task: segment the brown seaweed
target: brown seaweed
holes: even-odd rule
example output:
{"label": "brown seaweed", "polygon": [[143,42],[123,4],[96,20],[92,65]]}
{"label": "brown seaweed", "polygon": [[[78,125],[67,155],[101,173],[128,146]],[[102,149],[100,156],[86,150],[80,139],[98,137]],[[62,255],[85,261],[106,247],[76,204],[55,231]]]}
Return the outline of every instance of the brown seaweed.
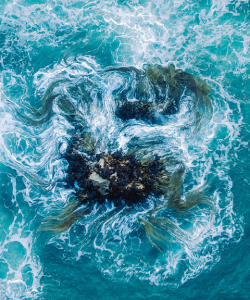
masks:
{"label": "brown seaweed", "polygon": [[[149,196],[160,197],[164,199],[161,203],[155,203],[154,209],[149,210],[145,218],[139,218],[138,222],[144,230],[151,244],[163,253],[165,246],[173,241],[171,236],[182,242],[186,241],[185,231],[178,227],[168,218],[160,215],[167,209],[180,215],[190,213],[197,205],[206,204],[214,209],[214,205],[211,199],[205,194],[209,184],[205,184],[199,188],[188,193],[183,201],[183,182],[185,174],[186,165],[170,156],[160,157],[145,150],[148,145],[144,142],[131,140],[131,149],[126,153],[119,151],[98,152],[98,143],[90,133],[85,130],[82,124],[74,133],[65,152],[62,156],[68,163],[66,180],[66,188],[74,190],[75,200],[67,205],[60,213],[55,216],[45,219],[39,230],[48,230],[60,233],[67,230],[78,220],[91,213],[95,205],[102,205],[107,202],[113,203],[116,208],[105,217],[100,217],[92,225],[91,234],[96,234],[103,222],[109,221],[116,212],[128,207],[127,213],[146,203]],[[157,123],[157,115],[167,116],[178,112],[182,96],[185,90],[192,94],[194,112],[196,119],[196,129],[201,126],[203,117],[211,118],[213,110],[211,101],[209,97],[210,89],[206,82],[170,64],[166,67],[155,65],[146,65],[140,70],[132,67],[109,68],[106,72],[119,72],[128,74],[132,73],[136,80],[135,86],[129,85],[115,91],[117,106],[115,112],[116,116],[124,121],[132,119],[141,120],[152,123]],[[84,120],[84,117],[65,95],[58,98],[57,104],[76,129],[80,119]],[[44,111],[52,111],[52,100],[58,95],[53,95],[53,84],[45,95],[43,107],[35,114],[47,116]],[[89,106],[90,94],[86,92],[81,94]],[[139,156],[137,152],[144,148],[144,154]],[[155,143],[159,144],[163,141],[159,138]]]}

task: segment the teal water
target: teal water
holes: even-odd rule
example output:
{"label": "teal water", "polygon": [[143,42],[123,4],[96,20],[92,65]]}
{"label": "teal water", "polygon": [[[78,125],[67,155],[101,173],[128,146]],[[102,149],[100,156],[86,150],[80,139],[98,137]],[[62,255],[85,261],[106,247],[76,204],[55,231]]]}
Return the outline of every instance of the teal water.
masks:
{"label": "teal water", "polygon": [[[215,1],[76,1],[0,0],[0,179],[0,299],[241,299],[250,299],[249,211],[250,171],[248,142],[250,126],[249,115],[250,56],[249,51],[250,1],[219,0]],[[137,225],[138,214],[116,215],[110,221],[103,224],[93,240],[86,240],[86,233],[95,219],[104,215],[111,207],[96,208],[85,223],[80,220],[67,232],[58,235],[36,231],[44,218],[68,201],[71,191],[65,189],[62,183],[65,173],[66,164],[60,157],[60,149],[67,139],[67,130],[71,128],[57,105],[53,103],[50,119],[34,126],[19,119],[15,108],[29,116],[31,106],[37,109],[41,106],[41,100],[49,85],[59,79],[63,79],[55,88],[55,93],[64,93],[77,103],[81,101],[81,83],[86,81],[94,104],[88,112],[81,108],[86,117],[87,126],[96,137],[100,138],[104,150],[111,142],[123,148],[136,139],[148,144],[150,149],[164,153],[170,150],[187,165],[184,186],[185,191],[198,187],[207,181],[211,182],[211,196],[216,208],[212,219],[206,209],[199,209],[191,216],[183,216],[175,220],[178,225],[187,224],[188,241],[172,243],[163,255],[149,243],[145,234]],[[112,92],[126,84],[126,76],[116,73],[107,74],[102,71],[109,67],[130,66],[141,68],[145,63],[167,65],[171,62],[176,66],[207,81],[211,88],[210,96],[214,107],[213,117],[209,122],[205,122],[198,133],[188,126],[188,99],[184,99],[180,113],[172,117],[166,125],[153,126],[140,122],[123,123],[114,118]],[[154,142],[158,139],[162,141],[160,145]]]}

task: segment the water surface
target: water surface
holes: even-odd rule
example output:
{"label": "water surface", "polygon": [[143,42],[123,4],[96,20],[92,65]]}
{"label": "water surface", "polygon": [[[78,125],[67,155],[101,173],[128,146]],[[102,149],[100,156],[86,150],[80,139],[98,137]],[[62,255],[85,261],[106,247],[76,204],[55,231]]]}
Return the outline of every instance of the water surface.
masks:
{"label": "water surface", "polygon": [[[249,2],[224,0],[216,1],[69,1],[10,1],[0,2],[0,151],[1,200],[0,253],[0,299],[219,299],[249,299],[249,293],[249,196],[249,152],[248,148],[249,130],[249,42]],[[201,207],[192,215],[179,217],[175,221],[190,233],[190,243],[172,243],[163,255],[149,243],[144,231],[137,225],[138,214],[115,215],[111,221],[103,225],[92,242],[86,240],[87,224],[111,209],[111,205],[96,209],[86,222],[79,221],[68,231],[59,235],[36,231],[42,221],[67,202],[72,191],[66,189],[62,183],[65,175],[66,163],[60,156],[60,147],[66,143],[69,131],[72,127],[54,100],[48,119],[33,125],[20,119],[16,110],[32,118],[29,107],[39,109],[43,96],[53,82],[58,81],[53,91],[68,96],[76,105],[82,102],[81,85],[89,92],[93,102],[89,112],[83,104],[79,107],[85,116],[87,129],[99,140],[104,151],[110,147],[124,149],[138,140],[147,145],[148,149],[162,154],[171,152],[187,165],[184,183],[184,193],[211,181],[210,195],[217,209],[211,220],[208,209]],[[210,96],[213,104],[213,116],[197,133],[189,123],[190,100],[184,96],[179,113],[170,117],[165,124],[152,125],[142,121],[121,122],[114,114],[115,99],[112,95],[114,91],[126,85],[129,76],[117,72],[105,73],[106,68],[132,66],[141,69],[144,64],[156,64],[166,66],[170,63],[207,81],[211,88]],[[154,201],[149,199],[148,205]]]}

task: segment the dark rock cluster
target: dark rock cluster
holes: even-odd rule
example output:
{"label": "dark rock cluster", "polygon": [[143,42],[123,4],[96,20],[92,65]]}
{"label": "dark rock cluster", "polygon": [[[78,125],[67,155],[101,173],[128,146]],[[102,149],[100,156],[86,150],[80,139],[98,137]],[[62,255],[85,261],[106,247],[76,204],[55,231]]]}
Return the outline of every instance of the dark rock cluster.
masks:
{"label": "dark rock cluster", "polygon": [[170,64],[166,67],[155,65],[146,65],[140,70],[133,67],[129,67],[113,68],[107,71],[114,72],[112,71],[129,74],[135,74],[136,79],[131,81],[130,86],[128,82],[127,84],[129,87],[114,91],[114,95],[117,99],[116,116],[125,121],[131,119],[141,120],[153,123],[156,123],[160,120],[156,117],[159,115],[166,116],[177,113],[179,111],[181,98],[185,90],[190,95],[193,100],[197,118],[201,118],[201,114],[205,113],[207,117],[211,117],[212,107],[211,101],[208,95],[210,93],[210,89],[206,82],[180,69],[175,69],[174,64]]}
{"label": "dark rock cluster", "polygon": [[124,154],[120,151],[108,154],[104,153],[95,155],[87,156],[76,151],[74,144],[71,144],[64,155],[64,157],[68,162],[67,177],[66,181],[69,188],[75,189],[77,197],[83,203],[102,203],[107,200],[112,201],[116,207],[125,204],[130,206],[144,200],[150,193],[157,194],[162,194],[164,191],[164,187],[169,178],[169,174],[165,170],[164,166],[159,157],[155,156],[139,161],[134,154]]}
{"label": "dark rock cluster", "polygon": [[135,102],[131,102],[127,101],[116,109],[116,116],[125,121],[130,119],[134,119],[148,121],[153,121],[154,117],[153,116],[153,110],[154,108],[152,103],[145,102],[143,101]]}

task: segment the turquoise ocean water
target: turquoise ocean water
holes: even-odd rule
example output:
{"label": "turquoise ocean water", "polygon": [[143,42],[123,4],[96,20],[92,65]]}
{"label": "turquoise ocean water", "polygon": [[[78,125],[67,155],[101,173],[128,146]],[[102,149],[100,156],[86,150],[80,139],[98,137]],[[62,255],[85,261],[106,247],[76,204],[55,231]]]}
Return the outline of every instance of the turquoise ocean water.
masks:
{"label": "turquoise ocean water", "polygon": [[[0,299],[180,299],[250,299],[250,215],[249,201],[250,187],[249,133],[250,61],[250,2],[245,0],[176,0],[136,1],[116,0],[89,1],[67,0],[0,0]],[[52,86],[55,93],[67,95],[76,106],[84,96],[83,85],[92,99],[91,109],[85,112],[84,105],[79,108],[86,118],[86,126],[101,142],[101,146],[104,151],[112,144],[114,149],[125,148],[136,140],[147,144],[149,149],[161,153],[171,152],[183,161],[187,167],[184,180],[184,192],[200,186],[206,182],[210,183],[210,196],[216,208],[212,216],[206,208],[200,206],[193,214],[180,216],[175,222],[186,232],[186,240],[178,239],[169,245],[163,254],[153,247],[138,224],[138,217],[148,209],[144,206],[139,213],[116,214],[105,223],[105,214],[113,208],[108,204],[97,208],[84,220],[79,220],[69,231],[56,235],[50,232],[37,231],[41,222],[68,201],[72,192],[62,185],[67,163],[60,156],[60,148],[65,146],[71,126],[54,100],[47,120],[32,124],[19,119],[17,111],[31,118],[30,107],[38,109],[44,96]],[[140,69],[145,64],[156,64],[166,66],[170,63],[207,81],[211,88],[210,96],[214,107],[212,120],[203,123],[200,131],[195,131],[189,123],[189,97],[184,97],[178,114],[171,116],[166,124],[152,125],[142,121],[123,122],[114,116],[113,91],[126,87],[128,80],[127,75],[115,72],[105,73],[106,68],[132,66]],[[97,225],[95,221],[104,218],[93,238],[87,240],[87,232]],[[155,199],[149,199],[149,206]]]}

